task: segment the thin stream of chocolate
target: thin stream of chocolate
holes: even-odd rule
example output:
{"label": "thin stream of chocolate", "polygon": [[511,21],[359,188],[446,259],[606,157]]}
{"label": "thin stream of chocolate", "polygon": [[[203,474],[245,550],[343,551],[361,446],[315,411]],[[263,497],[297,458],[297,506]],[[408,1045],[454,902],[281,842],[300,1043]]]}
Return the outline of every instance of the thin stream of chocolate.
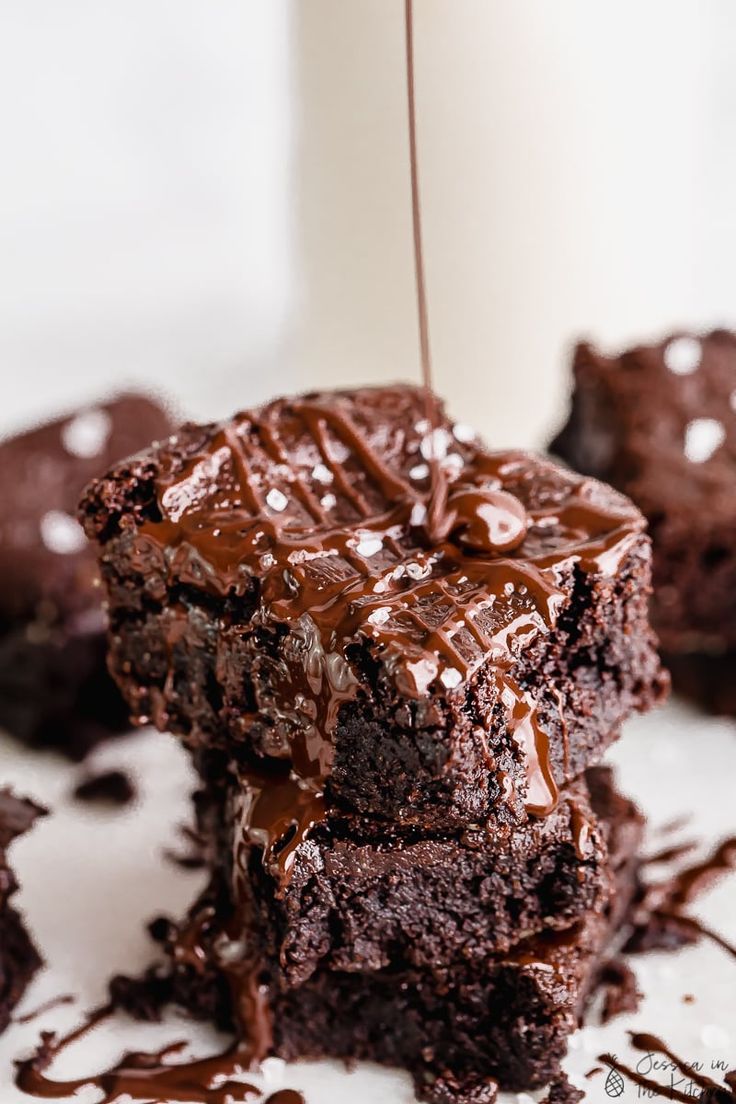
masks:
{"label": "thin stream of chocolate", "polygon": [[60,1006],[73,1003],[75,999],[71,994],[64,994],[51,998],[29,1012],[15,1018],[13,1022],[20,1024],[26,1024],[36,1019],[47,1012],[52,1010]]}
{"label": "thin stream of chocolate", "polygon": [[447,499],[447,481],[440,465],[436,440],[437,418],[437,405],[433,395],[433,379],[422,233],[421,209],[418,174],[414,47],[413,0],[405,0],[406,68],[412,223],[421,369],[425,395],[426,419],[430,434],[430,455],[429,462],[431,479],[424,526],[430,543],[434,543],[444,534]]}

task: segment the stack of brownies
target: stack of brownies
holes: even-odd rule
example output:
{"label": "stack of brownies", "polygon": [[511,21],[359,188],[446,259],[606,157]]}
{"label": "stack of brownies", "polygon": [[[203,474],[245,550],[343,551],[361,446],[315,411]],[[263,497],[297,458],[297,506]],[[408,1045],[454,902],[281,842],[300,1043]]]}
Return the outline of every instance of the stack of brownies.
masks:
{"label": "stack of brownies", "polygon": [[237,1027],[254,1056],[373,1059],[410,1070],[423,1099],[490,1100],[496,1082],[518,1091],[553,1080],[634,887],[641,818],[597,763],[631,711],[649,708],[666,690],[647,616],[651,550],[641,514],[617,491],[520,452],[489,453],[419,388],[398,386],[284,399],[216,425],[186,426],[170,440],[116,467],[88,489],[80,513],[89,536],[97,540],[109,604],[111,669],[136,718],[182,734],[203,782],[197,808],[211,866],[211,885],[185,925],[168,933],[175,996],[197,1013]]}

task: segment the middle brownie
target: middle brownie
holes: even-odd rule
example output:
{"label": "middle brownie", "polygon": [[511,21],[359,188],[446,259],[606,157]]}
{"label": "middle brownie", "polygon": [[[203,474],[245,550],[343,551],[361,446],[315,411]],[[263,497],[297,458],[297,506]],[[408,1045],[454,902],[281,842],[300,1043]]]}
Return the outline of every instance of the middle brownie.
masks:
{"label": "middle brownie", "polygon": [[555,810],[545,818],[531,819],[515,828],[476,826],[449,836],[431,836],[352,814],[326,813],[303,802],[295,825],[294,809],[303,793],[287,775],[279,782],[240,774],[224,805],[220,797],[199,806],[203,834],[215,842],[212,860],[229,886],[245,930],[254,927],[266,942],[267,958],[280,963],[289,984],[301,984],[318,969],[364,972],[394,967],[428,968],[440,961],[482,961],[534,933],[566,929],[606,899],[610,885],[606,823],[595,814],[586,776],[564,791]]}

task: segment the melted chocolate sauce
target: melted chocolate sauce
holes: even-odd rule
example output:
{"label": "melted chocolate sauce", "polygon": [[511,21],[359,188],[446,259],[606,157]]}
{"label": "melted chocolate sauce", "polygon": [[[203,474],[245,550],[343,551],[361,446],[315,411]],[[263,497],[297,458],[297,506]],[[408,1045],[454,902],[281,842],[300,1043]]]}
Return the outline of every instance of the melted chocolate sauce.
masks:
{"label": "melted chocolate sauce", "polygon": [[[704,859],[687,867],[661,882],[652,883],[646,887],[634,913],[634,931],[625,949],[632,951],[653,949],[658,946],[673,947],[693,942],[702,937],[710,939],[736,959],[736,946],[697,919],[685,914],[686,906],[707,890],[723,875],[736,870],[736,837],[729,837],[718,844],[712,853]],[[684,845],[681,849],[673,848],[654,857],[648,862],[666,861],[693,845]]]}
{"label": "melted chocolate sauce", "polygon": [[71,994],[63,994],[50,999],[40,1005],[29,1012],[15,1018],[14,1022],[18,1024],[25,1024],[30,1022],[59,1006],[73,1003],[75,999]]}
{"label": "melted chocolate sauce", "polygon": [[107,1006],[94,1012],[75,1030],[57,1040],[50,1032],[43,1035],[41,1044],[32,1057],[17,1063],[16,1086],[30,1095],[46,1099],[73,1098],[80,1089],[94,1087],[104,1094],[98,1104],[112,1104],[124,1100],[147,1102],[154,1100],[192,1104],[231,1104],[261,1097],[261,1091],[255,1085],[229,1080],[234,1076],[246,1073],[253,1066],[253,1053],[249,1044],[237,1041],[221,1054],[208,1058],[172,1064],[165,1059],[180,1052],[186,1044],[178,1042],[152,1053],[127,1052],[119,1062],[103,1072],[74,1080],[58,1081],[47,1076],[46,1071],[60,1053],[90,1031],[111,1014],[112,1008]]}
{"label": "melted chocolate sauce", "polygon": [[[640,1069],[641,1061],[635,1070],[625,1065],[609,1054],[600,1055],[599,1060],[604,1062],[612,1069],[625,1076],[638,1086],[657,1096],[690,1104],[699,1099],[712,1101],[716,1104],[726,1104],[730,1101],[736,1101],[736,1093],[733,1086],[733,1072],[725,1075],[726,1086],[720,1084],[676,1055],[658,1036],[648,1033],[629,1032],[633,1048],[649,1055],[665,1057],[672,1065],[669,1084],[664,1084],[649,1077]],[[678,1088],[684,1078],[690,1082],[684,1088]]]}

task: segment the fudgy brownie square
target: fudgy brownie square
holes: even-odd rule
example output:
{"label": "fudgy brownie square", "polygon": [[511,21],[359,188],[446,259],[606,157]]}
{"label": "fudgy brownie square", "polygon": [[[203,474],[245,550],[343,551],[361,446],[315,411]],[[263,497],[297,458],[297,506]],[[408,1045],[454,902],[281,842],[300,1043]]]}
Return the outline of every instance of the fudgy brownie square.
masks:
{"label": "fudgy brownie square", "polygon": [[128,396],[83,410],[0,443],[3,488],[0,521],[0,726],[31,745],[53,747],[79,759],[99,738],[127,726],[127,709],[106,668],[105,625],[95,559],[76,517],[79,495],[90,478],[106,466],[170,430],[167,416],[156,403],[142,397]]}
{"label": "fudgy brownie square", "polygon": [[654,547],[654,584],[653,619],[665,654],[677,657],[673,665],[679,684],[705,699],[714,700],[710,656],[720,659],[716,666],[733,670],[732,654],[736,649],[736,511],[734,507],[736,456],[736,335],[720,330],[701,337],[679,333],[655,345],[636,347],[617,356],[605,356],[586,344],[578,346],[573,361],[574,387],[569,419],[550,447],[578,470],[605,479],[631,497],[647,516]]}
{"label": "fudgy brownie square", "polygon": [[[558,791],[598,758],[632,709],[647,709],[665,689],[647,614],[651,551],[640,512],[610,488],[523,453],[488,453],[467,428],[450,422],[437,403],[430,425],[425,392],[408,385],[282,399],[217,425],[185,426],[176,436],[112,470],[88,488],[80,513],[89,536],[98,542],[111,622],[110,667],[136,718],[183,734],[191,748],[221,748],[246,765],[286,760],[307,789],[370,816],[445,830],[494,817],[511,824],[555,808]],[[442,472],[445,488],[439,530],[430,495],[433,465]]]}
{"label": "fudgy brownie square", "polygon": [[[521,937],[507,949],[479,955],[466,953],[452,928],[439,919],[434,933],[435,953],[417,953],[408,938],[393,946],[389,961],[366,960],[359,941],[337,961],[323,958],[307,971],[292,969],[293,961],[282,940],[283,920],[290,907],[280,879],[270,880],[271,908],[233,902],[231,887],[219,868],[210,887],[181,929],[159,925],[170,965],[167,974],[157,974],[158,990],[196,1014],[231,1028],[234,1019],[246,1034],[253,1031],[256,1055],[274,1054],[288,1059],[333,1057],[376,1061],[410,1070],[421,1098],[437,1099],[440,1086],[451,1100],[465,1101],[493,1079],[504,1088],[520,1090],[538,1087],[557,1076],[570,1033],[575,1030],[594,987],[612,935],[622,923],[636,887],[643,819],[634,805],[616,791],[609,769],[595,768],[586,775],[590,810],[606,843],[608,884],[588,913],[567,927]],[[427,893],[420,870],[416,897],[406,901],[407,936],[415,914],[437,904]],[[328,885],[331,876],[316,858],[310,894],[319,897],[319,884]],[[464,900],[463,870],[457,870],[459,901]],[[425,952],[431,951],[427,930],[418,936]],[[255,993],[261,1014],[253,1016]],[[244,939],[243,920],[251,927]],[[452,890],[445,906],[452,910]],[[317,957],[311,947],[306,958]]]}
{"label": "fudgy brownie square", "polygon": [[[607,900],[610,890],[607,827],[594,813],[584,777],[564,791],[554,812],[514,828],[473,826],[449,836],[431,835],[336,811],[320,819],[309,818],[294,835],[279,836],[283,823],[274,831],[271,812],[262,817],[259,804],[289,806],[291,799],[269,778],[262,789],[259,778],[240,775],[226,804],[218,851],[239,913],[266,938],[268,959],[278,962],[290,984],[300,984],[319,970],[358,971],[403,968],[425,970],[440,962],[482,962],[535,933],[566,929]],[[285,777],[280,788],[295,786]]]}
{"label": "fudgy brownie square", "polygon": [[9,904],[9,900],[17,888],[17,881],[9,864],[6,851],[15,838],[29,830],[36,818],[46,811],[32,802],[14,796],[7,788],[0,789],[0,1033],[7,1027],[12,1011],[41,963],[41,959],[26,930],[22,920],[17,911]]}

